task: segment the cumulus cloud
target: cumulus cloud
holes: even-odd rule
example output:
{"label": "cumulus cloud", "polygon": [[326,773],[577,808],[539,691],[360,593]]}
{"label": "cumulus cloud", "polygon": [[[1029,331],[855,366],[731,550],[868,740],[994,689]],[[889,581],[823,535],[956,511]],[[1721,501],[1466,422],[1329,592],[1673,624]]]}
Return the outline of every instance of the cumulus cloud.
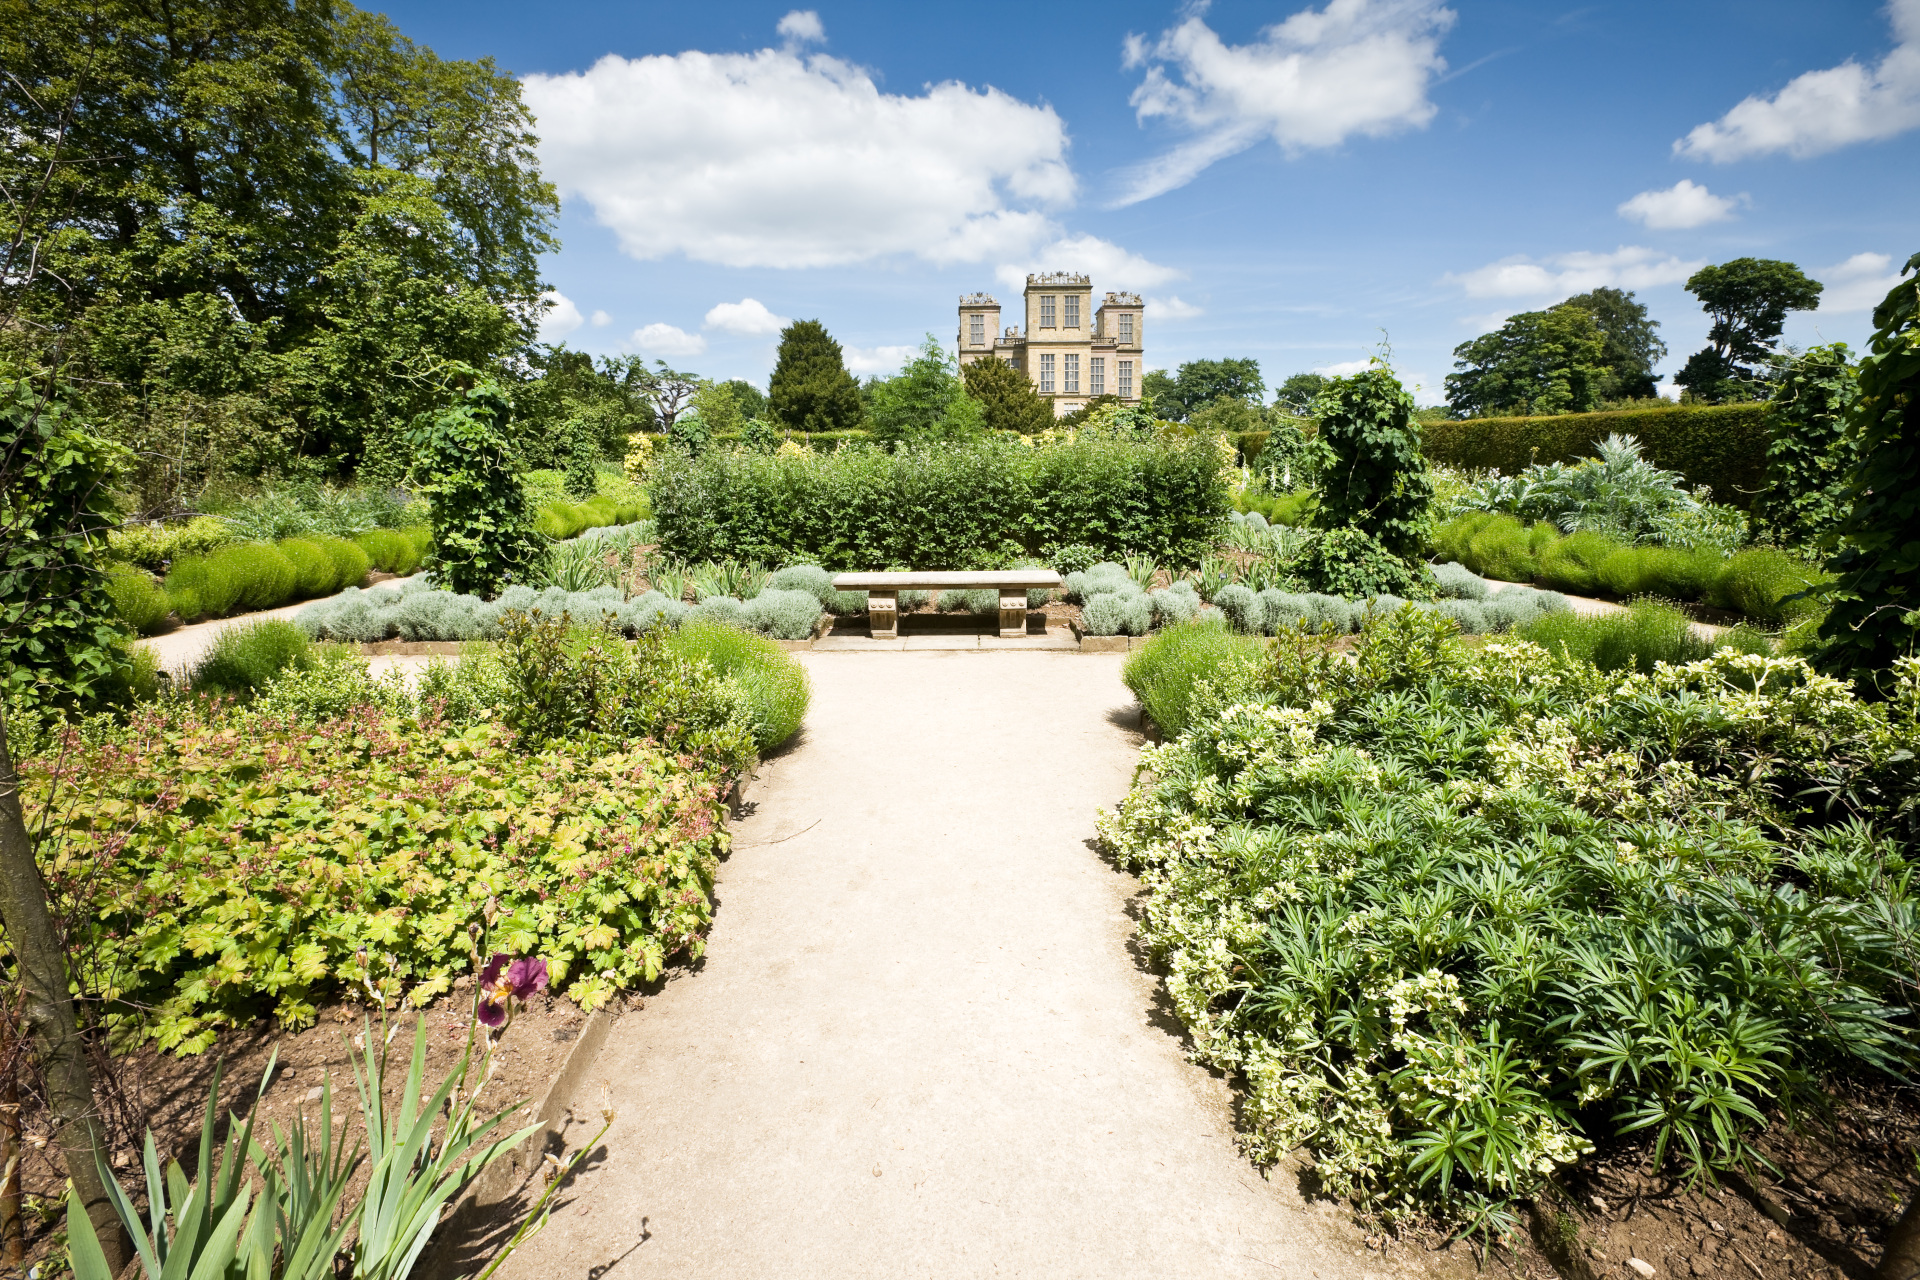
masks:
{"label": "cumulus cloud", "polygon": [[1149,297],[1145,300],[1149,316],[1164,320],[1183,320],[1197,317],[1204,314],[1204,309],[1199,306],[1185,302],[1175,294],[1162,298]]}
{"label": "cumulus cloud", "polygon": [[595,310],[590,317],[590,322],[597,327],[603,327],[611,323],[613,318],[606,310]]}
{"label": "cumulus cloud", "polygon": [[909,359],[918,353],[919,348],[911,345],[885,345],[868,348],[843,346],[843,361],[847,369],[856,376],[875,375],[891,375],[897,373]]}
{"label": "cumulus cloud", "polygon": [[1825,286],[1818,307],[1820,313],[1835,313],[1870,310],[1878,306],[1901,279],[1902,271],[1893,268],[1891,255],[1863,251],[1836,265],[1820,270],[1816,276]]}
{"label": "cumulus cloud", "polygon": [[1018,261],[1003,262],[996,270],[996,278],[1009,289],[1024,289],[1026,275],[1037,272],[1072,271],[1090,275],[1097,289],[1137,290],[1156,287],[1185,277],[1185,273],[1177,269],[1157,264],[1114,243],[1089,234],[1057,238]]}
{"label": "cumulus cloud", "polygon": [[776,31],[790,47],[825,41],[824,25],[817,12],[812,10],[794,10],[786,14],[776,26]]}
{"label": "cumulus cloud", "polygon": [[758,300],[748,297],[737,303],[720,303],[709,310],[704,317],[704,327],[720,329],[740,336],[763,336],[777,333],[790,322],[787,318],[775,315]]}
{"label": "cumulus cloud", "polygon": [[1920,125],[1920,0],[1892,0],[1887,9],[1896,43],[1894,48],[1871,68],[1851,59],[1836,67],[1803,73],[1770,97],[1748,96],[1717,121],[1701,124],[1673,144],[1676,153],[1722,163],[1779,152],[1803,159],[1855,143],[1887,139]]}
{"label": "cumulus cloud", "polygon": [[1749,199],[1743,194],[1736,197],[1716,196],[1706,187],[1684,178],[1671,189],[1644,191],[1619,205],[1617,211],[1622,217],[1641,222],[1651,229],[1689,229],[1731,218],[1736,207]]}
{"label": "cumulus cloud", "polygon": [[955,81],[927,87],[917,95],[882,93],[866,70],[823,54],[802,55],[793,41],[822,34],[817,16],[801,10],[781,20],[788,47],[743,54],[685,53],[632,58],[608,55],[584,72],[527,76],[524,95],[539,121],[541,165],[565,197],[583,199],[629,254],[643,260],[675,255],[726,266],[799,268],[853,264],[908,254],[937,264],[1002,260],[1060,233],[1045,211],[1073,199],[1066,127],[1051,107],[1029,104],[991,87],[976,90]]}
{"label": "cumulus cloud", "polygon": [[688,333],[674,325],[656,321],[633,332],[628,344],[642,354],[660,357],[681,357],[699,355],[705,352],[708,343],[702,335]]}
{"label": "cumulus cloud", "polygon": [[540,296],[545,305],[538,324],[538,337],[541,342],[554,343],[576,330],[583,324],[583,317],[576,304],[559,291],[545,291]]}
{"label": "cumulus cloud", "polygon": [[1457,15],[1432,0],[1329,0],[1323,9],[1304,9],[1261,32],[1256,41],[1239,47],[1223,42],[1197,11],[1153,41],[1130,34],[1124,49],[1126,66],[1147,68],[1130,100],[1140,121],[1161,117],[1195,134],[1189,141],[1123,174],[1123,206],[1181,187],[1212,163],[1270,137],[1289,155],[1338,145],[1355,135],[1378,137],[1426,125],[1438,111],[1426,93],[1446,65],[1437,47]]}
{"label": "cumulus cloud", "polygon": [[1312,371],[1327,377],[1338,377],[1349,376],[1365,371],[1372,366],[1368,358],[1314,367]]}
{"label": "cumulus cloud", "polygon": [[1706,264],[1703,260],[1690,261],[1639,246],[1624,246],[1611,253],[1575,252],[1537,261],[1519,254],[1465,273],[1445,275],[1445,282],[1460,285],[1470,297],[1520,297],[1575,294],[1606,286],[1632,290],[1683,282]]}

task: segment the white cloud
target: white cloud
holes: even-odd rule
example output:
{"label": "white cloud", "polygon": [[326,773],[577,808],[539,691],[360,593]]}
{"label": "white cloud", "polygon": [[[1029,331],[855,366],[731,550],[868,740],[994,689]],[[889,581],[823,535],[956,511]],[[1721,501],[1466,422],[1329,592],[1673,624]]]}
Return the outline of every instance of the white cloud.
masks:
{"label": "white cloud", "polygon": [[1520,297],[1575,294],[1606,286],[1633,290],[1683,282],[1706,264],[1704,260],[1688,261],[1639,246],[1623,246],[1612,253],[1572,252],[1537,262],[1523,255],[1513,256],[1463,274],[1448,273],[1443,280],[1461,286],[1470,297]]}
{"label": "white cloud", "polygon": [[787,13],[776,26],[776,31],[790,47],[825,41],[824,24],[815,10],[795,10]]}
{"label": "white cloud", "polygon": [[1863,251],[1836,265],[1820,270],[1817,276],[1825,286],[1818,307],[1820,314],[1870,310],[1880,304],[1901,279],[1902,271],[1889,269],[1893,261],[1890,255]]}
{"label": "white cloud", "polygon": [[706,340],[702,335],[688,333],[673,325],[656,322],[634,331],[629,340],[630,345],[643,354],[661,357],[681,357],[703,354],[708,346]]}
{"label": "white cloud", "polygon": [[1338,377],[1349,376],[1365,371],[1372,366],[1369,358],[1315,367],[1312,371],[1327,377]]}
{"label": "white cloud", "polygon": [[1195,133],[1195,138],[1125,173],[1121,204],[1134,203],[1182,186],[1211,164],[1269,137],[1291,156],[1311,149],[1337,146],[1354,135],[1377,137],[1426,125],[1437,112],[1426,91],[1447,65],[1438,52],[1439,41],[1457,15],[1432,0],[1329,0],[1322,10],[1304,9],[1261,32],[1255,43],[1229,46],[1202,20],[1203,6],[1152,42],[1131,34],[1125,45],[1126,66],[1148,68],[1130,100],[1141,121],[1160,116]]}
{"label": "white cloud", "polygon": [[1882,140],[1920,126],[1920,0],[1892,0],[1886,8],[1897,44],[1872,68],[1851,59],[1836,67],[1801,74],[1771,97],[1749,96],[1716,121],[1699,125],[1672,145],[1676,153],[1723,163],[1783,151],[1796,158],[1806,158],[1855,143]]}
{"label": "white cloud", "polygon": [[1182,320],[1194,318],[1204,314],[1204,309],[1198,305],[1187,303],[1176,295],[1170,295],[1164,298],[1146,298],[1147,315],[1162,320]]}
{"label": "white cloud", "polygon": [[1744,193],[1735,197],[1716,196],[1706,187],[1684,178],[1670,189],[1643,191],[1618,206],[1620,216],[1640,222],[1652,229],[1689,229],[1732,218],[1734,208],[1750,199]]}
{"label": "white cloud", "polygon": [[1057,238],[1018,261],[1006,262],[996,268],[996,278],[1009,289],[1024,289],[1026,275],[1037,272],[1074,271],[1090,275],[1097,290],[1122,289],[1135,290],[1154,287],[1185,278],[1186,272],[1154,263],[1111,242],[1089,234]]}
{"label": "white cloud", "polygon": [[704,317],[704,327],[717,328],[740,336],[763,336],[777,333],[789,323],[789,319],[775,315],[758,300],[748,297],[737,303],[720,303],[711,308]]}
{"label": "white cloud", "polygon": [[583,325],[583,317],[576,304],[559,291],[546,291],[541,294],[542,301],[546,303],[538,323],[538,336],[540,341],[548,343],[557,342]]}
{"label": "white cloud", "polygon": [[[674,254],[727,266],[796,268],[852,264],[905,253],[939,264],[1006,259],[1060,232],[1043,210],[1070,201],[1075,192],[1065,124],[1051,107],[1029,104],[991,87],[976,90],[954,81],[928,87],[915,97],[881,92],[867,70],[822,54],[803,56],[792,47],[738,55],[690,52],[630,59],[608,54],[585,72],[527,76],[524,95],[539,121],[541,165],[566,198],[583,198],[631,256],[650,260]],[[782,32],[805,34],[805,23],[790,13]]]}
{"label": "white cloud", "polygon": [[917,354],[919,347],[910,345],[885,345],[869,348],[847,346],[843,348],[843,361],[848,370],[856,376],[863,376],[875,374],[890,375],[897,373],[909,358]]}
{"label": "white cloud", "polygon": [[597,327],[603,327],[611,323],[613,318],[606,310],[595,310],[590,317],[590,322]]}

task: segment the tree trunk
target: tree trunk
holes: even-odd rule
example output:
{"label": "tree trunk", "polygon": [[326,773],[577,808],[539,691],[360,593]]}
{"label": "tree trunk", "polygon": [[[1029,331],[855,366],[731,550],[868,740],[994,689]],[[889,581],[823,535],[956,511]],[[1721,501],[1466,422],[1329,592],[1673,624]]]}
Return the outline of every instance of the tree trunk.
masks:
{"label": "tree trunk", "polygon": [[116,1272],[131,1258],[131,1242],[104,1191],[97,1160],[106,1157],[104,1129],[97,1116],[90,1067],[71,995],[67,963],[48,906],[46,887],[34,856],[7,738],[4,713],[0,711],[0,915],[13,948],[23,988],[25,1021],[40,1049],[56,1144],[62,1153],[71,1181],[94,1227],[109,1265]]}
{"label": "tree trunk", "polygon": [[0,1261],[17,1269],[24,1260],[24,1236],[21,1218],[21,1117],[18,1082],[19,1067],[16,1011],[10,1007],[0,1011],[0,1083]]}

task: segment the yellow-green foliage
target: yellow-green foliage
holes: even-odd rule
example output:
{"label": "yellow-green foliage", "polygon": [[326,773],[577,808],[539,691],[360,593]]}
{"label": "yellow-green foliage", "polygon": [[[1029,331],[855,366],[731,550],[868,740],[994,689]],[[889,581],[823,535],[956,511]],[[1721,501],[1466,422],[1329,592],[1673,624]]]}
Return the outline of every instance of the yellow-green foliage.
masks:
{"label": "yellow-green foliage", "polygon": [[1195,621],[1165,628],[1129,657],[1122,677],[1157,726],[1170,738],[1186,730],[1196,685],[1201,679],[1230,686],[1250,680],[1266,647],[1259,638],[1234,632],[1219,619]]}
{"label": "yellow-green foliage", "polygon": [[237,540],[232,528],[218,517],[199,516],[182,526],[167,527],[145,524],[133,525],[111,531],[108,536],[107,558],[136,565],[157,572],[179,556],[205,554]]}
{"label": "yellow-green foliage", "polygon": [[371,568],[371,562],[365,551],[354,542],[342,537],[325,536],[310,539],[332,559],[338,588],[359,585],[367,576]]}
{"label": "yellow-green foliage", "polygon": [[339,581],[339,570],[325,548],[310,539],[300,538],[282,539],[277,545],[282,554],[292,561],[296,570],[295,593],[300,598],[331,594],[344,584]]}
{"label": "yellow-green foliage", "polygon": [[570,539],[589,529],[629,524],[645,518],[646,506],[644,502],[618,502],[606,496],[595,496],[577,504],[564,501],[552,501],[541,507],[535,518],[534,527],[547,537],[556,541]]}
{"label": "yellow-green foliage", "polygon": [[165,588],[177,614],[186,622],[227,616],[232,613],[272,608],[293,599],[298,572],[293,561],[275,547],[260,542],[225,546],[204,557],[181,557],[175,561],[165,580]]}
{"label": "yellow-green foliage", "polygon": [[772,641],[731,627],[692,618],[667,639],[669,648],[684,657],[707,663],[718,676],[736,683],[746,694],[753,718],[756,751],[765,754],[789,740],[800,727],[810,701],[810,687],[805,670],[798,661]]}
{"label": "yellow-green foliage", "polygon": [[278,714],[218,710],[184,699],[151,708],[105,745],[81,748],[63,760],[60,803],[49,804],[50,761],[30,758],[23,765],[29,811],[54,814],[36,847],[57,902],[82,929],[83,988],[152,1012],[137,1028],[169,1049],[200,1052],[224,1025],[251,1021],[270,1010],[291,1027],[311,1021],[319,1001],[364,990],[364,979],[423,1003],[471,968],[470,925],[482,927],[485,948],[546,958],[556,986],[589,1008],[657,976],[670,956],[702,954],[717,855],[726,849],[721,774],[689,771],[650,743],[590,759],[566,747],[525,754],[510,731],[488,722],[457,732],[393,717],[368,704],[326,723],[294,725]]}
{"label": "yellow-green foliage", "polygon": [[135,633],[145,636],[154,634],[164,626],[172,608],[166,593],[150,572],[130,564],[120,564],[109,569],[107,589],[116,614]]}
{"label": "yellow-green foliage", "polygon": [[192,671],[191,685],[196,693],[250,698],[284,670],[310,668],[312,663],[311,643],[304,631],[287,621],[269,620],[223,629]]}
{"label": "yellow-green foliage", "polygon": [[1786,598],[1833,579],[1786,552],[1770,548],[1752,548],[1729,557],[1710,594],[1710,602],[1768,622],[1784,622],[1821,610],[1821,605],[1812,599],[1791,601]]}
{"label": "yellow-green foliage", "polygon": [[1538,580],[1552,589],[1579,594],[1591,594],[1597,585],[1600,566],[1622,548],[1620,544],[1600,533],[1583,531],[1549,543],[1539,556]]}
{"label": "yellow-green foliage", "polygon": [[359,535],[353,540],[365,553],[372,567],[381,571],[407,577],[418,571],[431,543],[431,526],[422,525],[403,530],[378,529]]}

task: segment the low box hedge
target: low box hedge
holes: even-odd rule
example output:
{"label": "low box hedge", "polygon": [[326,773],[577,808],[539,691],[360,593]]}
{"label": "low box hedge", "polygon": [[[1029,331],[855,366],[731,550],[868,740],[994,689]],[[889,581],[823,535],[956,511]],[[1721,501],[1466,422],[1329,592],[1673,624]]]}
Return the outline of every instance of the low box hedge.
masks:
{"label": "low box hedge", "polygon": [[1572,462],[1593,456],[1598,443],[1613,433],[1635,436],[1654,465],[1680,473],[1690,485],[1710,485],[1714,501],[1745,508],[1764,486],[1769,435],[1766,404],[1758,403],[1527,417],[1494,417],[1425,423],[1422,434],[1422,450],[1432,461],[1470,470],[1494,469],[1511,476],[1536,463]]}

